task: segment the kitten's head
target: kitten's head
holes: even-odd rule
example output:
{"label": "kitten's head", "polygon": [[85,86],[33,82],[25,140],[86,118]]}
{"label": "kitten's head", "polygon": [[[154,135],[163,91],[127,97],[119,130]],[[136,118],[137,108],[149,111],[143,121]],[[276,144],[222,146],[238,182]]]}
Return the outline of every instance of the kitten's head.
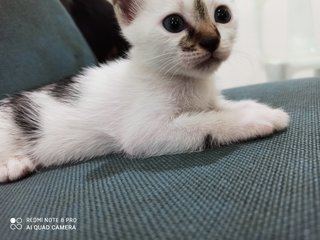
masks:
{"label": "kitten's head", "polygon": [[133,46],[133,53],[140,61],[145,63],[147,67],[153,68],[157,72],[171,76],[178,75],[188,77],[197,77],[209,74],[216,70],[223,61],[227,59],[230,54],[236,34],[237,26],[237,20],[232,0],[113,0],[113,2],[118,19],[124,35]]}

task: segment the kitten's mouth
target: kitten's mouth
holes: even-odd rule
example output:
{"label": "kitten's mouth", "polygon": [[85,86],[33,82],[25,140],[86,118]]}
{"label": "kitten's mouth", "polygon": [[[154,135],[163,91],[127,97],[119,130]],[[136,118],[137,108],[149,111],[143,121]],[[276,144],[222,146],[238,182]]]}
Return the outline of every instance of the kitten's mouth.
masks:
{"label": "kitten's mouth", "polygon": [[195,66],[195,68],[200,69],[206,69],[212,67],[214,65],[220,64],[223,60],[218,54],[212,53],[211,54],[209,53],[202,61]]}
{"label": "kitten's mouth", "polygon": [[217,68],[227,57],[223,52],[219,52],[217,51],[213,53],[211,53],[207,52],[202,54],[198,53],[192,53],[188,55],[184,55],[182,59],[182,61],[187,69],[195,71],[195,70],[206,71],[211,71]]}

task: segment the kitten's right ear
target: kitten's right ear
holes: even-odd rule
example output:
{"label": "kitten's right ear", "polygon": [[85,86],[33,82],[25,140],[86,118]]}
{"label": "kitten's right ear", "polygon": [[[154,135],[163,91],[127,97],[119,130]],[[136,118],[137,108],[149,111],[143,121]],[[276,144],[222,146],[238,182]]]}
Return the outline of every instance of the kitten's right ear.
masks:
{"label": "kitten's right ear", "polygon": [[136,16],[140,5],[142,0],[112,0],[113,5],[119,22],[120,22],[120,24],[128,25],[134,20]]}

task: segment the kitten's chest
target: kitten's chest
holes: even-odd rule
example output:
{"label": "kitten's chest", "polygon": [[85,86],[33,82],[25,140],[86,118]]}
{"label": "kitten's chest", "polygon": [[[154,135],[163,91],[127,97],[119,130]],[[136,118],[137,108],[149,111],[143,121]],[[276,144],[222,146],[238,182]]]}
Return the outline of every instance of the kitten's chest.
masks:
{"label": "kitten's chest", "polygon": [[196,112],[207,111],[211,110],[211,100],[214,96],[214,92],[211,87],[200,83],[194,84],[190,83],[188,84],[180,85],[172,88],[168,91],[170,94],[169,98],[171,98],[171,102],[178,112],[182,113],[185,112]]}
{"label": "kitten's chest", "polygon": [[207,96],[202,96],[188,95],[182,94],[184,95],[179,95],[173,98],[172,101],[175,108],[179,113],[188,112],[196,112],[209,111],[210,109],[210,103],[209,98],[205,97]]}

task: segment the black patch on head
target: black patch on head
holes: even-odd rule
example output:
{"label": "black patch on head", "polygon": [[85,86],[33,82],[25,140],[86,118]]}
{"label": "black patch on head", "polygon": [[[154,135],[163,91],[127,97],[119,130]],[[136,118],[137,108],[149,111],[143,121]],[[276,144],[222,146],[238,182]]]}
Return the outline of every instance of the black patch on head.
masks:
{"label": "black patch on head", "polygon": [[79,91],[76,87],[77,83],[78,83],[75,79],[75,78],[71,76],[63,79],[51,85],[51,87],[49,90],[49,94],[58,100],[64,102],[69,102],[75,100],[79,95]]}
{"label": "black patch on head", "polygon": [[25,93],[17,94],[11,97],[8,103],[9,106],[11,107],[13,116],[12,116],[15,123],[21,130],[25,137],[30,141],[36,141],[40,136],[40,119],[39,121],[40,113],[40,107]]}
{"label": "black patch on head", "polygon": [[188,29],[188,35],[190,39],[194,38],[196,35],[196,30],[192,27],[190,26]]}

